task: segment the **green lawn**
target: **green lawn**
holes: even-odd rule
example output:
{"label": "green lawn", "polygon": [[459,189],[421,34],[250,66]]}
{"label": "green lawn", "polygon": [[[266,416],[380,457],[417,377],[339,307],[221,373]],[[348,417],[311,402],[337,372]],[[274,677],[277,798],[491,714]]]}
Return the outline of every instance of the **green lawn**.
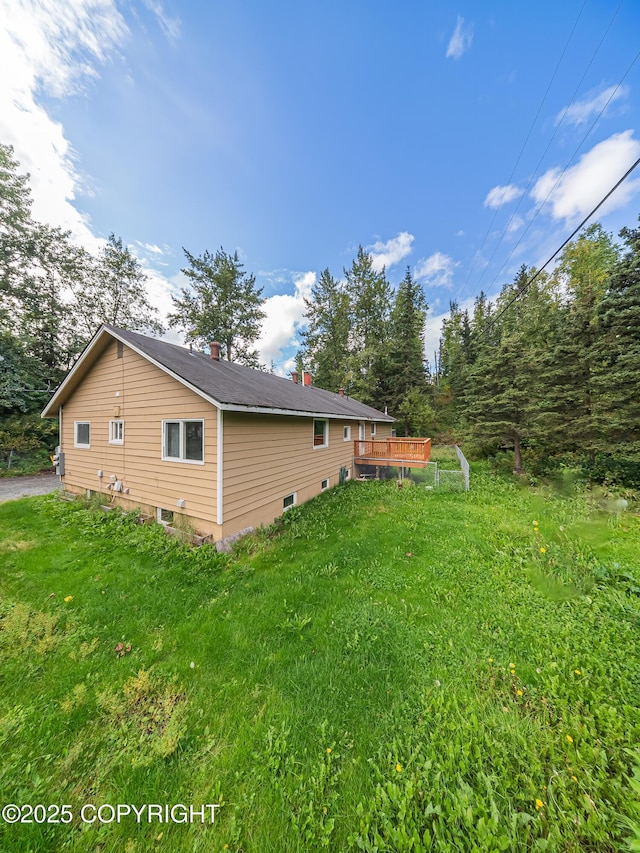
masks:
{"label": "green lawn", "polygon": [[[188,550],[156,528],[47,497],[0,505],[0,804],[70,804],[71,824],[0,824],[2,853],[196,851],[475,851],[623,851],[631,831],[626,822],[640,809],[629,780],[640,735],[640,517],[598,513],[586,497],[525,488],[477,469],[469,493],[428,490],[417,484],[351,483],[288,513],[280,533],[247,539],[232,557],[220,557],[211,549]],[[137,823],[133,815],[106,824],[80,822],[80,807],[84,804],[220,804],[214,824]]]}

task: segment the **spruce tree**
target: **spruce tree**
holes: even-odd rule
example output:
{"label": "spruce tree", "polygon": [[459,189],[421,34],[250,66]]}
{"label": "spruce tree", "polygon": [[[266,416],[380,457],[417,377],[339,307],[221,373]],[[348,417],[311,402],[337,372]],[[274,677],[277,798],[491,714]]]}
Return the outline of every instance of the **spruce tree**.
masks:
{"label": "spruce tree", "polygon": [[350,337],[349,378],[348,383],[354,396],[361,401],[381,409],[387,404],[389,391],[385,378],[390,329],[391,290],[384,271],[375,271],[372,257],[359,246],[356,258],[349,269],[345,269],[346,288],[351,308],[352,327]]}
{"label": "spruce tree", "polygon": [[309,326],[303,335],[305,346],[305,357],[314,377],[314,383],[320,387],[335,392],[341,387],[351,393],[351,389],[348,382],[348,364],[350,323],[349,300],[343,286],[331,276],[329,270],[325,269],[316,283],[312,286],[310,298],[305,300],[306,314]]}
{"label": "spruce tree", "polygon": [[620,233],[625,245],[626,250],[614,268],[607,291],[598,308],[597,340],[593,346],[594,424],[599,434],[598,449],[627,459],[640,460],[640,229],[623,228]]}

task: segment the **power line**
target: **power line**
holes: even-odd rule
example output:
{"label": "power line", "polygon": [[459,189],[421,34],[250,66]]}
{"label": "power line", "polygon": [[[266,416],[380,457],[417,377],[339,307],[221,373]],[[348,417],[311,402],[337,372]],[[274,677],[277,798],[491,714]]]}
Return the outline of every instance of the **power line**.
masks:
{"label": "power line", "polygon": [[518,292],[496,316],[490,322],[484,331],[486,332],[492,328],[499,319],[527,290],[545,269],[583,227],[587,222],[629,176],[636,168],[640,163],[640,157],[635,162],[606,194],[565,240],[536,273],[528,279]]}
{"label": "power line", "polygon": [[[503,191],[500,203],[495,210],[480,247],[476,254],[476,258],[481,253],[490,234],[497,216],[499,207],[501,206],[507,190],[512,180],[545,102],[551,88],[559,70],[574,33],[584,10],[587,0],[584,0],[561,54],[546,90],[539,105],[535,115]],[[475,265],[475,257],[474,258],[462,288],[463,293],[465,291]],[[624,0],[620,0],[621,5]]]}
{"label": "power line", "polygon": [[[606,102],[581,140],[571,156],[567,164],[557,177],[553,185],[543,200],[536,209],[533,216],[520,236],[512,248],[509,254],[495,276],[489,288],[490,290],[498,279],[509,261],[537,218],[540,212],[547,202],[557,187],[569,168],[574,159],[586,140],[591,134],[609,105],[640,56],[640,52],[638,52],[628,67]],[[517,210],[517,207],[507,224],[507,229]],[[530,181],[525,192],[527,192],[531,185]],[[502,237],[498,244],[502,241]]]}
{"label": "power line", "polygon": [[[572,96],[533,171],[525,189],[517,203],[497,243],[494,248],[487,264],[481,273],[476,288],[480,284],[497,251],[515,218],[523,200],[529,191],[535,179],[536,174],[560,128],[569,110],[573,104],[583,82],[602,46],[625,0],[621,0],[615,10],[578,83],[573,92]],[[545,200],[536,211],[533,218],[529,223],[512,249],[490,286],[490,290],[518,246],[530,228],[547,199]],[[612,98],[610,98],[574,152],[569,162],[561,174],[558,180],[563,176],[575,156],[595,126]],[[633,66],[638,57],[636,56],[615,89],[615,94]],[[497,214],[497,209],[492,220],[493,222]]]}

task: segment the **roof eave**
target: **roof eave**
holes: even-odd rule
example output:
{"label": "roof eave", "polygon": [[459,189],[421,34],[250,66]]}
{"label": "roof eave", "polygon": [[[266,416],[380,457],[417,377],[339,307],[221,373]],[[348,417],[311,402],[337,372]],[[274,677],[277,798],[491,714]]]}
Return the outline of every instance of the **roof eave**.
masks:
{"label": "roof eave", "polygon": [[106,334],[121,342],[145,359],[208,402],[223,411],[229,411],[260,414],[271,414],[359,421],[372,421],[392,423],[396,420],[388,416],[374,417],[363,415],[318,412],[255,406],[245,406],[237,404],[224,403],[212,397],[182,377],[118,334],[116,330],[103,324],[98,330],[68,374],[58,388],[42,412],[41,417],[57,417],[60,406],[64,399],[64,393],[75,376],[86,362],[101,338],[102,334]]}

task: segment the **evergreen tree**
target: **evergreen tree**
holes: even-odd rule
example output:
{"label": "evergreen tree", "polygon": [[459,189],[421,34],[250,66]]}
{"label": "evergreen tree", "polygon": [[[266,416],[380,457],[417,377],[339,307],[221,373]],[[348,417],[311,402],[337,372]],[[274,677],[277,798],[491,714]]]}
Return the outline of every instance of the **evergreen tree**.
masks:
{"label": "evergreen tree", "polygon": [[385,366],[387,361],[390,329],[391,291],[384,269],[379,272],[374,269],[372,256],[359,246],[356,258],[349,269],[345,271],[346,287],[351,308],[352,325],[350,339],[349,377],[348,386],[355,397],[361,401],[381,409],[387,404],[388,389],[385,383]]}
{"label": "evergreen tree", "polygon": [[207,250],[199,258],[184,250],[189,266],[181,270],[190,282],[190,288],[182,288],[180,297],[173,297],[175,311],[168,317],[170,325],[185,330],[187,340],[203,345],[215,340],[222,344],[221,354],[224,358],[251,366],[258,367],[258,359],[253,347],[259,335],[264,317],[262,290],[255,287],[255,276],[245,272],[236,252],[232,255],[220,248],[213,256]]}
{"label": "evergreen tree", "polygon": [[[405,275],[397,290],[391,314],[389,358],[386,381],[389,386],[389,408],[393,414],[399,411],[400,404],[412,390],[424,395],[427,387],[427,377],[424,350],[424,327],[428,308],[422,288],[415,282],[408,266]],[[405,431],[409,428],[405,420]]]}
{"label": "evergreen tree", "polygon": [[348,378],[349,334],[350,330],[349,300],[342,285],[332,277],[328,269],[324,269],[316,283],[312,286],[310,299],[305,299],[306,315],[308,327],[303,336],[305,344],[305,354],[316,385],[334,392],[343,386],[349,393]]}
{"label": "evergreen tree", "polygon": [[614,268],[606,293],[598,307],[598,337],[593,347],[594,389],[594,424],[601,437],[598,449],[629,459],[640,460],[640,229],[623,228],[620,233],[625,245],[626,250]]}
{"label": "evergreen tree", "polygon": [[554,341],[542,352],[540,370],[545,386],[547,417],[539,423],[539,441],[548,448],[549,453],[559,450],[579,451],[593,457],[598,443],[598,431],[593,419],[593,402],[594,394],[593,371],[594,349],[598,336],[597,313],[618,255],[618,250],[611,237],[597,223],[587,229],[576,241],[569,243],[563,252],[553,278],[556,284],[556,311],[549,317],[546,332]]}
{"label": "evergreen tree", "polygon": [[[470,369],[465,399],[471,434],[477,442],[493,447],[506,446],[514,449],[514,472],[522,472],[522,448],[533,435],[533,424],[543,402],[543,391],[537,371],[540,348],[538,336],[540,319],[533,321],[539,308],[540,292],[545,282],[535,282],[525,290],[526,283],[535,272],[522,266],[512,285],[503,288],[496,306],[496,314],[485,331],[487,342]],[[519,294],[519,298],[499,317],[501,311]]]}

